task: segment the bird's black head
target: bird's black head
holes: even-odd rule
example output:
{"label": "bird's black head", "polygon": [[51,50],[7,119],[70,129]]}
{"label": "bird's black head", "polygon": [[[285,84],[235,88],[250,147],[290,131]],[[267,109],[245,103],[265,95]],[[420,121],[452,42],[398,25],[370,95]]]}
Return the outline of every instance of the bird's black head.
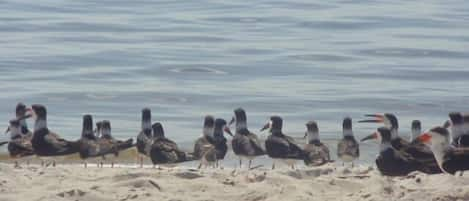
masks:
{"label": "bird's black head", "polygon": [[382,143],[386,142],[390,142],[391,140],[391,132],[389,128],[383,127],[381,127],[377,129],[378,133],[381,137]]}
{"label": "bird's black head", "polygon": [[345,117],[343,121],[343,130],[351,130],[352,128],[352,119],[349,117]]}
{"label": "bird's black head", "polygon": [[206,115],[204,119],[204,128],[213,128],[215,124],[215,120],[213,116],[209,115]]}
{"label": "bird's black head", "polygon": [[153,133],[154,137],[165,137],[165,135],[163,127],[161,123],[159,122],[157,122],[152,125]]}
{"label": "bird's black head", "polygon": [[224,119],[218,118],[215,121],[215,125],[214,134],[215,138],[217,136],[223,136],[224,131],[225,132],[231,136],[234,135],[231,132],[231,131],[227,125],[227,123]]}
{"label": "bird's black head", "polygon": [[31,106],[32,109],[37,119],[39,119],[46,120],[47,118],[47,114],[46,107],[43,105],[39,104],[35,104]]}
{"label": "bird's black head", "polygon": [[238,122],[246,122],[247,120],[247,118],[245,110],[242,108],[238,108],[234,110],[235,116],[235,120]]}
{"label": "bird's black head", "polygon": [[384,116],[387,121],[389,121],[389,123],[391,126],[391,128],[395,129],[399,128],[397,117],[393,114],[389,113],[385,113]]}
{"label": "bird's black head", "polygon": [[413,131],[414,130],[421,130],[421,122],[418,120],[413,120],[412,123],[411,127]]}
{"label": "bird's black head", "polygon": [[277,116],[272,116],[270,119],[272,123],[271,128],[273,130],[281,130],[283,126],[283,121],[281,117]]}
{"label": "bird's black head", "polygon": [[102,135],[111,135],[111,124],[109,120],[104,120],[102,121],[101,122],[101,129]]}
{"label": "bird's black head", "polygon": [[82,136],[93,136],[94,138],[93,127],[93,117],[91,115],[87,114],[83,115],[83,123]]}
{"label": "bird's black head", "polygon": [[312,132],[315,133],[319,132],[318,126],[316,122],[314,121],[310,121],[306,124],[307,130],[308,132]]}
{"label": "bird's black head", "polygon": [[16,106],[15,113],[16,111],[16,116],[17,118],[22,117],[26,115],[27,109],[26,105],[21,102],[19,102]]}
{"label": "bird's black head", "polygon": [[146,121],[150,121],[151,123],[151,110],[148,108],[143,108],[142,111],[142,121],[144,122]]}
{"label": "bird's black head", "polygon": [[449,117],[451,121],[452,125],[458,125],[463,124],[463,117],[461,113],[459,112],[451,112],[450,114],[449,112]]}

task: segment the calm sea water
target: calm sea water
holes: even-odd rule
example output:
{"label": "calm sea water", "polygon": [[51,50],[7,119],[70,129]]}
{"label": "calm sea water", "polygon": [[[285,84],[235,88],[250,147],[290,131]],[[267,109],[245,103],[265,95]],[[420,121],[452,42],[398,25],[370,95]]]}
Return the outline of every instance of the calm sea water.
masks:
{"label": "calm sea water", "polygon": [[[258,131],[271,114],[284,117],[285,133],[302,138],[307,120],[318,120],[321,137],[335,150],[337,140],[341,134],[341,121],[344,116],[350,116],[355,120],[361,119],[365,113],[392,112],[399,116],[402,135],[408,135],[411,119],[421,119],[425,128],[442,123],[447,117],[448,111],[469,111],[469,1],[392,1],[352,0],[333,1],[279,0],[270,1],[262,0],[225,2],[208,0],[193,1],[107,0],[36,0],[0,0],[0,120],[5,127],[14,114],[14,107],[19,100],[27,104],[40,103],[48,106],[50,128],[70,140],[80,136],[82,114],[91,113],[98,119],[111,119],[114,135],[120,138],[133,137],[139,130],[140,112],[143,107],[151,107],[154,121],[162,121],[168,136],[189,149],[193,140],[201,135],[203,115],[210,114],[230,120],[234,108],[242,107],[247,110],[249,127],[254,131]],[[375,143],[362,144],[363,161],[370,161],[378,151]],[[355,136],[362,137],[372,132],[377,125],[354,124]]]}

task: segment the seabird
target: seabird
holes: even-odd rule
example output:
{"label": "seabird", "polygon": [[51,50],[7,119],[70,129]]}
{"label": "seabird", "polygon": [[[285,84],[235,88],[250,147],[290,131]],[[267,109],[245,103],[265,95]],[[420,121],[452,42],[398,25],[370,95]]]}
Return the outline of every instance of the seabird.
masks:
{"label": "seabird", "polygon": [[262,131],[270,128],[270,134],[265,142],[266,151],[267,155],[273,159],[272,169],[275,169],[275,160],[280,160],[288,164],[294,169],[294,163],[298,160],[303,160],[305,155],[303,150],[295,143],[293,138],[286,135],[282,132],[282,128],[283,122],[282,118],[278,116],[271,116],[269,122],[260,130]]}
{"label": "seabird", "polygon": [[[10,120],[8,130],[10,134],[10,141],[5,143],[8,143],[8,147],[7,147],[10,157],[15,159],[15,167],[19,167],[19,163],[16,159],[28,156],[30,156],[34,155],[34,153],[31,142],[31,137],[33,136],[23,134],[22,132],[20,120],[21,119],[12,119],[14,120]],[[22,118],[26,118],[26,115],[25,117]]]}
{"label": "seabird", "polygon": [[227,141],[227,140],[224,135],[225,132],[230,135],[233,136],[228,126],[227,127],[227,122],[223,119],[217,118],[215,121],[215,126],[213,134],[213,139],[209,146],[208,144],[208,149],[204,154],[202,158],[202,163],[206,163],[206,166],[214,164],[218,167],[218,161],[223,160],[228,150]]}
{"label": "seabird", "polygon": [[353,161],[359,158],[360,153],[359,150],[359,144],[356,140],[353,133],[352,124],[352,120],[350,117],[346,117],[343,121],[343,138],[338,142],[337,155],[343,162],[351,162],[353,168],[354,164]]}
{"label": "seabird", "polygon": [[464,127],[467,127],[465,121],[466,118],[468,122],[469,121],[468,117],[463,116],[460,112],[452,112],[448,114],[451,121],[451,128],[452,144],[457,147],[469,147],[469,131]]}
{"label": "seabird", "polygon": [[329,162],[331,162],[330,156],[329,149],[326,145],[321,142],[319,138],[319,131],[317,123],[314,121],[310,121],[306,124],[307,130],[305,134],[306,142],[306,143],[303,149],[304,151],[304,161],[305,165],[310,166],[320,166],[325,164]]}
{"label": "seabird", "polygon": [[150,150],[153,143],[152,128],[151,115],[151,111],[149,108],[146,108],[142,109],[142,115],[141,130],[138,135],[137,138],[136,146],[139,154],[140,167],[143,167],[143,162],[144,158],[149,157],[150,157]]}
{"label": "seabird", "polygon": [[[53,157],[67,155],[77,153],[79,150],[79,142],[68,141],[62,138],[57,134],[50,131],[47,126],[47,114],[46,107],[42,105],[38,104],[32,105],[33,116],[35,120],[33,136],[31,141],[34,152],[37,156],[42,157]],[[51,165],[55,166],[56,163],[54,159]]]}
{"label": "seabird", "polygon": [[[391,144],[395,150],[402,152],[412,157],[420,163],[421,167],[420,171],[429,174],[436,174],[441,173],[441,169],[439,168],[436,160],[433,154],[429,149],[424,146],[420,146],[412,144],[406,140],[398,136],[398,127],[399,129],[398,121],[395,115],[389,113],[385,113],[384,115],[379,114],[369,115],[365,115],[371,117],[375,117],[375,119],[358,121],[361,122],[380,122],[384,123],[386,127],[390,130],[391,134]],[[374,137],[371,135],[362,139],[361,141],[365,141]]]}
{"label": "seabird", "polygon": [[193,157],[187,153],[179,149],[176,143],[165,136],[164,130],[162,124],[157,122],[152,125],[154,141],[151,147],[150,153],[150,157],[154,165],[161,164],[170,164],[183,162],[193,160]]}
{"label": "seabird", "polygon": [[[25,157],[34,155],[31,142],[32,136],[32,132],[28,129],[26,121],[27,118],[31,117],[31,114],[27,114],[28,111],[27,106],[20,102],[17,105],[15,109],[16,119],[10,120],[10,125],[7,129],[6,133],[10,132],[10,141],[7,148],[9,153],[10,157],[16,159]],[[15,167],[19,167],[19,163],[18,160],[15,160]],[[29,164],[29,157],[27,158],[27,164]],[[14,131],[12,129],[13,127],[16,128]]]}
{"label": "seabird", "polygon": [[213,134],[215,122],[214,116],[208,115],[204,117],[204,123],[202,135],[201,137],[197,139],[194,145],[194,149],[193,154],[195,159],[201,159],[202,157],[211,146],[213,141]]}
{"label": "seabird", "polygon": [[375,161],[378,169],[383,175],[388,176],[406,176],[411,172],[419,170],[420,164],[414,158],[407,154],[403,152],[396,150],[391,144],[391,138],[392,134],[390,129],[385,127],[379,127],[376,132],[371,135],[374,139],[381,139],[380,150],[379,154]]}
{"label": "seabird", "polygon": [[232,142],[232,148],[235,155],[239,157],[239,163],[241,168],[243,157],[249,161],[248,167],[250,170],[252,161],[256,157],[261,156],[266,154],[263,148],[257,135],[249,131],[247,127],[247,118],[246,113],[243,108],[238,108],[234,110],[234,116],[229,124],[235,123],[236,131],[233,137]]}
{"label": "seabird", "polygon": [[437,161],[440,168],[445,172],[454,175],[458,171],[462,171],[469,170],[469,149],[467,148],[453,147],[455,146],[450,145],[451,138],[449,133],[447,129],[442,127],[434,127],[417,138],[419,141],[429,146],[435,155]]}
{"label": "seabird", "polygon": [[108,154],[103,156],[104,160],[110,159],[111,163],[111,168],[115,167],[114,166],[115,160],[118,156],[120,151],[122,151],[130,148],[134,146],[133,143],[133,139],[131,138],[125,141],[119,140],[114,138],[111,133],[111,125],[110,121],[106,120],[104,120],[99,122],[99,124],[97,123],[101,128],[97,128],[97,130],[100,130],[101,137],[100,135],[99,141],[103,141],[106,143],[113,144],[111,145],[115,146],[116,151],[114,153]]}

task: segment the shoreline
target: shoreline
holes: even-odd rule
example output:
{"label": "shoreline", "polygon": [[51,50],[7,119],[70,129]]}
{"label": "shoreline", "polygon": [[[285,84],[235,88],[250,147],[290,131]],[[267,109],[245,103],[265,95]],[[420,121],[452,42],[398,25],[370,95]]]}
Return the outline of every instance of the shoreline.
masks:
{"label": "shoreline", "polygon": [[461,177],[443,174],[435,175],[427,175],[415,172],[405,177],[396,177],[392,178],[381,176],[377,170],[364,165],[360,165],[353,168],[339,166],[332,164],[314,168],[302,168],[295,170],[280,168],[273,170],[262,168],[252,170],[227,168],[221,169],[198,169],[188,166],[162,167],[161,170],[147,166],[140,168],[133,166],[118,166],[114,168],[100,168],[90,165],[87,169],[80,165],[70,164],[59,164],[55,167],[44,168],[34,164],[20,168],[14,168],[12,164],[1,162],[0,168],[0,200],[5,201],[22,200],[35,201],[50,200],[54,201],[71,200],[166,200],[170,201],[183,200],[219,200],[234,201],[245,200],[249,201],[272,200],[345,200],[351,201],[366,200],[370,201],[387,200],[420,200],[424,197],[428,200],[450,201],[459,200],[469,200],[469,174]]}

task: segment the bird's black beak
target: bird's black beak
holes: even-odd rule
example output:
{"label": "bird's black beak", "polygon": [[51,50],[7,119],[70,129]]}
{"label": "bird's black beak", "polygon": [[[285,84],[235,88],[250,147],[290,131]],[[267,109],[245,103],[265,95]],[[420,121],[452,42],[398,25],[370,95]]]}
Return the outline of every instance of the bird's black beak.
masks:
{"label": "bird's black beak", "polygon": [[28,119],[28,118],[32,117],[32,114],[27,114],[17,119],[18,120]]}
{"label": "bird's black beak", "polygon": [[361,142],[362,142],[373,139],[377,139],[378,137],[378,133],[376,132],[372,133],[374,134],[369,135],[362,139],[361,138]]}
{"label": "bird's black beak", "polygon": [[306,139],[306,138],[308,134],[306,131],[303,138]]}
{"label": "bird's black beak", "polygon": [[264,127],[259,130],[262,131],[263,131],[269,128],[270,128],[270,122],[266,124],[263,126]]}
{"label": "bird's black beak", "polygon": [[366,114],[365,117],[373,117],[373,119],[369,119],[357,121],[360,123],[380,123],[384,122],[384,116],[380,114]]}
{"label": "bird's black beak", "polygon": [[235,118],[233,116],[228,125],[230,126],[235,122]]}
{"label": "bird's black beak", "polygon": [[231,131],[228,126],[225,126],[224,128],[224,132],[225,132],[231,136],[232,138],[233,136],[233,135]]}
{"label": "bird's black beak", "polygon": [[10,130],[10,126],[8,126],[5,132],[6,135]]}

